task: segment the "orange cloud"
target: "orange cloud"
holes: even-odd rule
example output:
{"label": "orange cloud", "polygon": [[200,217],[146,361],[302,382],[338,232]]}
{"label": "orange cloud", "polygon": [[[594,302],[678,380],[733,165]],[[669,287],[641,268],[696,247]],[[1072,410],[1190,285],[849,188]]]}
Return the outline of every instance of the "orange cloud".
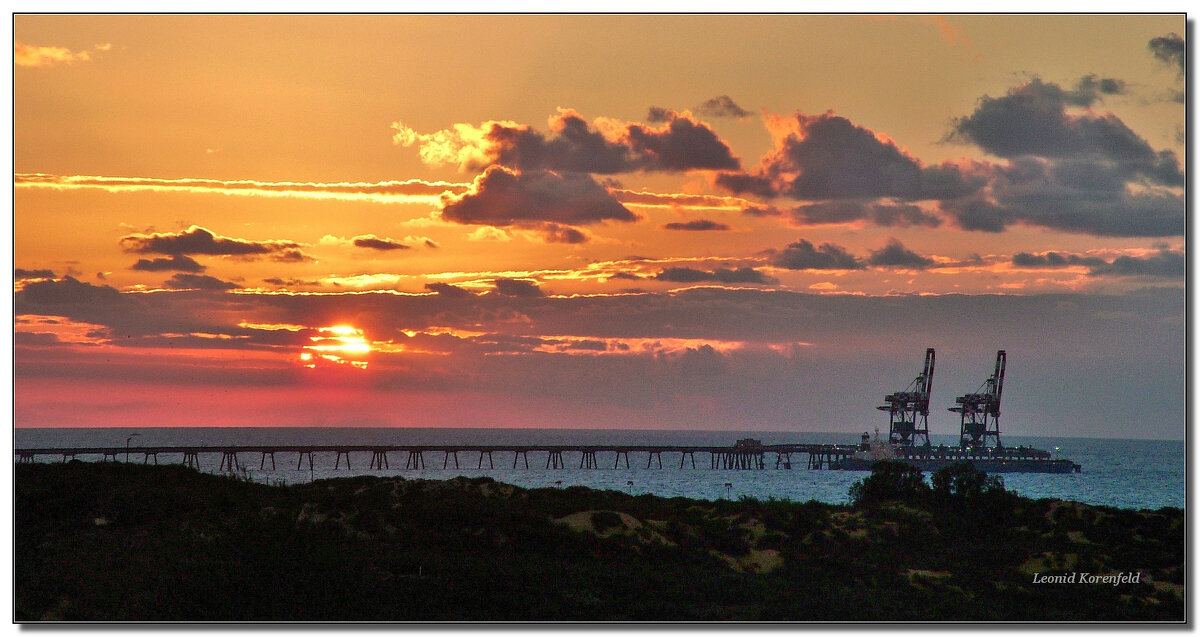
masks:
{"label": "orange cloud", "polygon": [[[87,62],[91,60],[91,53],[87,51],[74,52],[64,47],[50,46],[39,46],[26,44],[19,41],[14,41],[14,62],[16,66],[27,67],[50,67],[62,64],[72,65],[78,62]],[[107,51],[111,49],[111,44],[106,43],[96,45],[93,50],[98,51]]]}
{"label": "orange cloud", "polygon": [[402,181],[364,182],[269,182],[249,180],[218,180],[197,178],[165,179],[138,177],[114,177],[79,175],[72,176],[37,173],[17,173],[14,177],[14,186],[20,188],[45,188],[65,190],[87,188],[101,189],[110,192],[183,192],[268,197],[287,197],[392,203],[413,203],[436,204],[442,195],[464,192],[469,184],[415,179]]}

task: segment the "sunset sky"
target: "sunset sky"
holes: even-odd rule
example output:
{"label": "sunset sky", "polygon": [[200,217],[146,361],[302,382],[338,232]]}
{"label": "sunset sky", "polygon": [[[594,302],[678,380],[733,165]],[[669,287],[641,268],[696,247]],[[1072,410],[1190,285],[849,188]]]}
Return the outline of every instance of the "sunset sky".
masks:
{"label": "sunset sky", "polygon": [[1178,439],[1185,430],[1185,16],[764,16],[64,16],[17,15],[14,20],[14,164],[15,426],[334,426],[611,428],[861,432],[888,423],[876,406],[919,374],[926,346],[938,350],[929,427],[934,434],[958,434],[954,397],[979,389],[1002,348],[1009,358],[1000,426],[1005,434]]}

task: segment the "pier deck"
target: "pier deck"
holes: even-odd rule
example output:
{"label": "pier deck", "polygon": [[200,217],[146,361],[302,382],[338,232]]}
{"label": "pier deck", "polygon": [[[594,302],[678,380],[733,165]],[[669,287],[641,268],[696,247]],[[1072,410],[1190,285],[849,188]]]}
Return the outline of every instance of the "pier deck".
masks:
{"label": "pier deck", "polygon": [[[707,454],[710,469],[792,469],[793,455],[807,455],[807,468],[816,470],[834,468],[860,450],[858,445],[800,443],[720,446],[674,445],[584,445],[562,444],[530,445],[379,445],[375,444],[327,445],[142,446],[17,448],[13,451],[18,463],[33,462],[38,456],[61,457],[64,462],[79,456],[98,456],[105,461],[140,457],[143,463],[159,463],[159,455],[178,455],[182,464],[199,469],[201,455],[218,458],[218,471],[234,471],[252,467],[246,464],[247,457],[259,460],[262,471],[269,459],[274,471],[278,454],[296,454],[296,470],[315,467],[314,454],[334,454],[334,469],[351,468],[351,454],[370,455],[368,470],[391,469],[391,454],[406,454],[405,470],[426,469],[426,454],[434,454],[432,461],[443,460],[441,469],[448,469],[451,462],[457,470],[474,461],[476,469],[496,468],[496,454],[512,454],[512,468],[530,468],[529,453],[545,454],[545,469],[565,469],[569,464],[564,454],[579,455],[579,469],[596,469],[607,465],[608,458],[612,458],[612,468],[631,467],[630,454],[645,454],[647,469],[664,467],[663,454],[678,455],[680,469],[697,468],[696,453]],[[941,461],[1045,461],[1051,458],[1050,452],[1028,447],[969,448],[939,446],[901,448],[898,459],[916,462]]]}
{"label": "pier deck", "polygon": [[[530,468],[529,453],[545,454],[545,468],[566,468],[568,463],[563,454],[579,455],[580,468],[598,468],[605,464],[597,454],[611,455],[613,468],[631,467],[630,454],[645,455],[648,468],[663,468],[663,454],[678,455],[680,468],[697,468],[696,453],[708,454],[710,469],[740,469],[791,468],[793,454],[809,456],[808,468],[828,468],[831,462],[853,454],[858,448],[853,445],[818,444],[784,444],[749,447],[678,445],[584,445],[562,444],[532,445],[388,445],[358,444],[354,445],[283,445],[88,447],[17,448],[13,451],[18,462],[32,462],[39,456],[61,457],[65,461],[80,456],[98,456],[105,460],[140,458],[143,463],[158,463],[160,455],[178,455],[182,464],[199,468],[201,454],[220,458],[218,469],[232,471],[245,466],[244,457],[260,460],[260,470],[269,462],[276,468],[276,454],[296,454],[297,469],[314,467],[314,454],[335,454],[334,469],[351,468],[351,454],[370,455],[369,469],[390,469],[389,454],[408,454],[405,469],[424,469],[426,454],[439,454],[432,457],[443,460],[442,468],[447,469],[452,462],[457,469],[474,461],[477,469],[496,467],[495,454],[512,454],[513,468]],[[767,454],[774,454],[773,463],[768,461]]]}

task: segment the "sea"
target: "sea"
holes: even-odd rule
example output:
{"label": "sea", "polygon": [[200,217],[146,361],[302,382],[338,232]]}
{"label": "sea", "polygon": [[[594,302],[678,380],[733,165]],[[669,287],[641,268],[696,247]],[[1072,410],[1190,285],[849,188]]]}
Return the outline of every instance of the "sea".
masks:
{"label": "sea", "polygon": [[[514,468],[513,452],[494,452],[492,466],[476,452],[459,452],[457,469],[452,455],[447,463],[442,452],[425,452],[423,469],[405,469],[407,451],[389,452],[387,469],[371,470],[371,452],[350,453],[350,468],[332,452],[313,454],[313,470],[293,452],[275,454],[275,469],[257,453],[239,455],[239,477],[268,484],[297,484],[322,479],[360,475],[401,476],[405,478],[439,479],[484,476],[526,488],[564,488],[576,485],[629,493],[710,500],[750,498],[845,504],[851,485],[867,475],[861,471],[809,470],[805,454],[793,454],[791,469],[775,468],[774,454],[767,453],[763,470],[713,470],[707,453],[697,453],[694,470],[690,459],[680,468],[680,453],[662,453],[662,468],[644,452],[630,452],[628,469],[623,458],[616,468],[614,452],[597,453],[598,468],[582,468],[582,453],[564,451],[565,468],[548,468],[547,452],[531,452]],[[715,431],[443,428],[256,428],[14,428],[14,448],[129,447],[129,462],[147,461],[138,448],[162,446],[374,445],[630,445],[729,446],[739,439],[754,438],[766,444],[857,444],[859,434],[744,431]],[[1007,488],[1027,497],[1059,499],[1129,509],[1185,508],[1186,456],[1185,441],[1010,436],[1003,439],[1005,446],[1032,446],[1082,465],[1082,472],[1071,474],[1001,474]],[[203,452],[199,457],[201,471],[220,473],[221,454]],[[932,444],[956,445],[958,437],[931,435]],[[182,454],[159,454],[158,463],[182,463]],[[37,462],[61,462],[62,456],[38,456]],[[101,461],[103,457],[79,455],[79,461]]]}

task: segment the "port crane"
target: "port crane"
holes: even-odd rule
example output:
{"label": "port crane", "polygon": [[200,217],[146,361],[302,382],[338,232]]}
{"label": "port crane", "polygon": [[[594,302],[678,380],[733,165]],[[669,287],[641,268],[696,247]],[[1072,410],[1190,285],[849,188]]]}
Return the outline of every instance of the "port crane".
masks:
{"label": "port crane", "polygon": [[927,348],[923,370],[904,391],[886,395],[884,400],[887,404],[877,407],[880,410],[889,412],[889,443],[900,446],[915,446],[920,438],[922,446],[930,446],[928,434],[928,415],[935,360],[935,348]]}
{"label": "port crane", "polygon": [[984,383],[977,392],[964,395],[955,399],[956,406],[948,408],[950,411],[959,412],[961,416],[960,447],[986,447],[990,439],[994,439],[995,447],[1002,447],[998,423],[1006,362],[1006,350],[999,350],[997,354],[994,373]]}

